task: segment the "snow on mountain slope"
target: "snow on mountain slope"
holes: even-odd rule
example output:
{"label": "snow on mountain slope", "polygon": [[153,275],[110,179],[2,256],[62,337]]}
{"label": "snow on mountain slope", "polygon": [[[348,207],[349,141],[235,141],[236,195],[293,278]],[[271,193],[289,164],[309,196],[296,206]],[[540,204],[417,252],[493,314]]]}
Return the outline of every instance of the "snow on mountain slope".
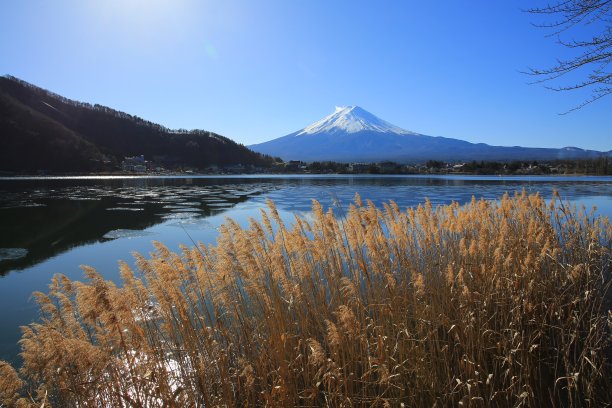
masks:
{"label": "snow on mountain slope", "polygon": [[354,133],[364,131],[371,131],[385,133],[408,134],[416,135],[416,133],[402,129],[383,120],[357,106],[348,106],[346,107],[337,107],[334,113],[308,126],[302,130],[294,134],[295,137],[303,135],[321,133],[330,133],[330,134],[343,132],[348,133]]}

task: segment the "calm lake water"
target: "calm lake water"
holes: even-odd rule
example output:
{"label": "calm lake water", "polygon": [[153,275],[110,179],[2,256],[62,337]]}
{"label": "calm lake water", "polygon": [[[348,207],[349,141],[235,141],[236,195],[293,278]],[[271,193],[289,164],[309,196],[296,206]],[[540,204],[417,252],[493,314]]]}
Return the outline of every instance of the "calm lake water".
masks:
{"label": "calm lake water", "polygon": [[401,207],[415,206],[429,198],[433,204],[470,201],[471,197],[497,199],[506,192],[512,193],[516,191],[538,192],[548,199],[556,189],[563,199],[589,207],[596,206],[598,213],[612,218],[612,177],[385,176],[265,176],[160,177],[4,178],[0,178],[0,359],[17,362],[19,327],[37,318],[37,308],[31,297],[32,291],[45,291],[53,274],[61,273],[75,279],[83,277],[78,265],[86,264],[94,267],[107,278],[118,281],[118,260],[132,261],[132,251],[147,254],[153,250],[152,241],[161,241],[174,251],[182,244],[190,245],[194,242],[215,243],[218,228],[228,216],[246,227],[249,217],[259,219],[259,209],[264,207],[267,199],[273,200],[284,218],[290,222],[294,214],[308,216],[313,198],[319,200],[325,207],[350,204],[356,193],[378,205],[393,199]]}

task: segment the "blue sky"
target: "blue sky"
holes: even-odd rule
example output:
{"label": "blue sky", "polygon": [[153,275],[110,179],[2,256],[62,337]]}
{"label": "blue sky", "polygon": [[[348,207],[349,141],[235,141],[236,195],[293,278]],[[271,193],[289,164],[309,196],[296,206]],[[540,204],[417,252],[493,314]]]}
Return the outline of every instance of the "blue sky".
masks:
{"label": "blue sky", "polygon": [[106,105],[173,128],[199,128],[214,131],[247,145],[279,137],[301,128],[333,112],[335,105],[357,105],[392,123],[412,131],[498,145],[514,145],[552,147],[575,146],[600,150],[612,150],[612,96],[567,115],[558,115],[588,98],[589,92],[557,93],[529,83],[530,78],[520,72],[530,67],[546,67],[569,54],[541,29],[532,26],[537,17],[520,11],[535,3],[524,1],[449,1],[435,2],[399,1],[171,0],[1,0],[0,5],[0,75],[10,74],[73,99]]}

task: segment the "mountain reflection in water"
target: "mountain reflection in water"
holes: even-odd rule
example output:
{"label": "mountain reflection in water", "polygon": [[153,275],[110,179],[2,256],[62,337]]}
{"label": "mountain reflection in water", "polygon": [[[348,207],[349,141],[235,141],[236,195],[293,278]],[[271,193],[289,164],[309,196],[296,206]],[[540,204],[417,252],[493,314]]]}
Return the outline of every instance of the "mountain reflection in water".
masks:
{"label": "mountain reflection in water", "polygon": [[434,204],[469,201],[471,197],[496,199],[506,192],[522,191],[537,192],[551,197],[553,190],[558,190],[564,199],[571,200],[596,196],[611,197],[612,193],[611,178],[583,177],[481,177],[459,176],[434,177],[354,176],[275,176],[247,177],[138,177],[116,178],[25,178],[0,179],[0,275],[12,270],[22,270],[75,247],[119,238],[142,236],[143,230],[161,223],[173,221],[180,227],[197,227],[203,218],[217,214],[259,196],[255,207],[264,205],[264,197],[272,199],[281,211],[292,213],[310,211],[312,199],[317,199],[327,206],[334,205],[348,206],[357,192],[378,205],[393,199],[402,207],[417,205],[427,198]]}
{"label": "mountain reflection in water", "polygon": [[15,185],[2,184],[0,203],[0,224],[2,228],[0,241],[0,275],[12,270],[21,270],[64,252],[74,247],[108,240],[145,234],[142,230],[166,221],[173,220],[186,224],[196,219],[216,214],[265,191],[268,187],[254,183],[225,186],[205,183],[191,184],[188,179],[123,179],[116,180],[87,180],[80,180],[78,185],[74,185],[74,180],[23,180]]}

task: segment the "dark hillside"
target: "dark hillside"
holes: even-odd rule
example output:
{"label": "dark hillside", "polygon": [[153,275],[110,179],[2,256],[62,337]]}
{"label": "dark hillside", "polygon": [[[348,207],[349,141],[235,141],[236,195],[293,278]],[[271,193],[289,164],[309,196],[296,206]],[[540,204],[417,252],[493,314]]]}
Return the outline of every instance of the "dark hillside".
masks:
{"label": "dark hillside", "polygon": [[0,93],[0,171],[31,172],[42,169],[54,172],[75,171],[89,171],[94,169],[102,163],[103,156],[97,147],[60,123],[36,111],[31,109],[4,93]]}
{"label": "dark hillside", "polygon": [[171,130],[138,117],[103,106],[73,101],[13,77],[8,76],[0,78],[0,142],[2,146],[0,157],[0,171],[94,171],[119,163],[125,156],[142,155],[166,165],[185,165],[202,168],[212,165],[228,165],[237,164],[267,166],[271,160],[225,137],[202,130]]}

